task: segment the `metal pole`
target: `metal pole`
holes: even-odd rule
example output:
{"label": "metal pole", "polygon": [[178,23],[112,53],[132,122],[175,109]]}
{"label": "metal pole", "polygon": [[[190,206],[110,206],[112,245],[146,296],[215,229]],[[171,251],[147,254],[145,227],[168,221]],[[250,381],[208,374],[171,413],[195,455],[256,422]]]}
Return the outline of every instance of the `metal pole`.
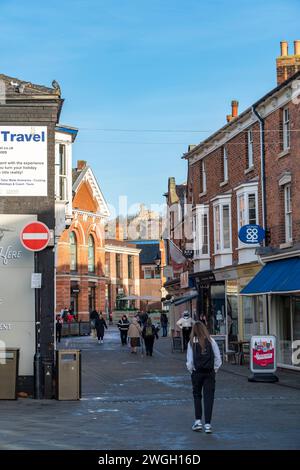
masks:
{"label": "metal pole", "polygon": [[[35,337],[36,343],[34,361],[34,365],[35,387],[35,399],[41,399],[41,383],[40,379],[41,373],[41,368],[40,345],[40,294],[39,289],[35,289],[35,323],[36,327],[35,331],[36,333]],[[34,254],[34,270],[36,274],[38,271],[38,254],[36,251]]]}

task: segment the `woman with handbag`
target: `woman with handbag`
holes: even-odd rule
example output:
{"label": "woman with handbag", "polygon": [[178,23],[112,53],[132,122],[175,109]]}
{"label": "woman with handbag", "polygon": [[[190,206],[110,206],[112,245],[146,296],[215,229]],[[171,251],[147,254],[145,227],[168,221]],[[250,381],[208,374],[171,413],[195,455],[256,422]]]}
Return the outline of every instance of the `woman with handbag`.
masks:
{"label": "woman with handbag", "polygon": [[140,347],[141,343],[141,340],[142,330],[136,318],[133,318],[128,330],[128,337],[130,338],[131,352],[131,353],[136,354],[137,352],[137,347]]}

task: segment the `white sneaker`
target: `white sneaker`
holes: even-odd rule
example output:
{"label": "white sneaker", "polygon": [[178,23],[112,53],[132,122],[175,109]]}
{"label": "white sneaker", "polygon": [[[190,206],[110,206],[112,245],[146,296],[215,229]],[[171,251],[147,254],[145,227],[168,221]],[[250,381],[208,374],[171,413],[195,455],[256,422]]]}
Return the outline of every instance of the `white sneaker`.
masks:
{"label": "white sneaker", "polygon": [[101,343],[104,343],[104,340],[102,338]]}
{"label": "white sneaker", "polygon": [[101,342],[101,340],[98,340],[99,345]]}
{"label": "white sneaker", "polygon": [[194,425],[193,423],[192,430],[194,431],[198,431],[196,432],[202,431],[202,425],[201,420],[195,420]]}
{"label": "white sneaker", "polygon": [[212,433],[212,426],[210,424],[206,424],[205,423],[204,428],[205,433]]}

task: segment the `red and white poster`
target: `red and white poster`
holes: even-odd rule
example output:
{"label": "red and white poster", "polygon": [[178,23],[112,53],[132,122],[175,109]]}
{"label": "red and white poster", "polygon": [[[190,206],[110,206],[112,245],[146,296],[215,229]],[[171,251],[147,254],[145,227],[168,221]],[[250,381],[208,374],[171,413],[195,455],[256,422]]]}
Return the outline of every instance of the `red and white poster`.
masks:
{"label": "red and white poster", "polygon": [[263,372],[275,372],[276,368],[276,336],[264,335],[266,336],[251,336],[251,371],[256,373]]}

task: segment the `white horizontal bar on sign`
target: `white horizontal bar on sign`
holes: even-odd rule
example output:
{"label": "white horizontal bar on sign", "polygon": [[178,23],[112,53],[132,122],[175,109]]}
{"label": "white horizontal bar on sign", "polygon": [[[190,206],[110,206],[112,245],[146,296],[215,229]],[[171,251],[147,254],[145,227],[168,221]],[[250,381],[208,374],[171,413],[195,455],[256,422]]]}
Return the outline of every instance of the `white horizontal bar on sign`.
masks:
{"label": "white horizontal bar on sign", "polygon": [[24,241],[25,240],[34,240],[39,239],[37,240],[44,239],[48,239],[49,237],[50,236],[46,233],[24,233],[22,237]]}

